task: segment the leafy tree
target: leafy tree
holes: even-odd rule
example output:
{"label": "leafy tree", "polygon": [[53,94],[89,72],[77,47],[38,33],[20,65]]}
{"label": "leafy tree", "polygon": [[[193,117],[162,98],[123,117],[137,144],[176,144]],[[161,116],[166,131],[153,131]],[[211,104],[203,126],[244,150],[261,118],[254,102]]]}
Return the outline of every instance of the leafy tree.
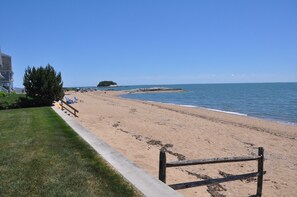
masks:
{"label": "leafy tree", "polygon": [[100,84],[97,85],[97,87],[104,87],[113,85],[117,85],[118,84],[112,81],[102,81],[98,83]]}
{"label": "leafy tree", "polygon": [[63,88],[63,84],[61,76],[61,73],[56,74],[56,72],[52,66],[48,64],[45,68],[41,67],[34,68],[28,67],[25,71],[23,82],[23,84],[25,87],[26,92],[29,97],[33,98],[34,102],[38,105],[44,105],[48,106],[51,105],[54,100],[61,98],[64,96]]}

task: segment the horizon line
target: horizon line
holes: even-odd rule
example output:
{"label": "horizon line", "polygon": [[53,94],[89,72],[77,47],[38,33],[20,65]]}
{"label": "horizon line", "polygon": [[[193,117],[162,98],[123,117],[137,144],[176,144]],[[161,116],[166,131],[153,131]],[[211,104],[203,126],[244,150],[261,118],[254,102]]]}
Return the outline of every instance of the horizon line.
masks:
{"label": "horizon line", "polygon": [[[116,86],[118,87],[131,86],[145,86],[162,85],[211,85],[228,84],[265,84],[282,83],[297,83],[297,81],[293,82],[224,82],[220,83],[216,82],[198,83],[187,83],[169,84],[132,84],[124,85],[126,84]],[[96,86],[89,85],[91,86],[85,85],[87,86],[65,86],[62,88],[66,88],[83,87],[98,87],[95,85]]]}

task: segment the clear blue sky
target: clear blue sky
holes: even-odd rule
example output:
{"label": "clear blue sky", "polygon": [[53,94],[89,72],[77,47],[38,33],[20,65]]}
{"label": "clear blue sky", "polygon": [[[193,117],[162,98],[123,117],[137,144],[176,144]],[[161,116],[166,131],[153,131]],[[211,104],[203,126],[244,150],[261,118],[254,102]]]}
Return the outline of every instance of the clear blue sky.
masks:
{"label": "clear blue sky", "polygon": [[48,1],[32,0],[0,0],[0,45],[3,52],[12,56],[15,82],[13,86],[22,87],[23,74],[27,66],[44,66],[49,63],[57,70],[61,72],[65,86],[96,86],[100,80],[113,80],[121,85],[146,84],[214,83],[255,82],[297,82],[297,0],[290,0],[260,0],[192,0],[180,1],[174,0],[86,0],[52,0]]}

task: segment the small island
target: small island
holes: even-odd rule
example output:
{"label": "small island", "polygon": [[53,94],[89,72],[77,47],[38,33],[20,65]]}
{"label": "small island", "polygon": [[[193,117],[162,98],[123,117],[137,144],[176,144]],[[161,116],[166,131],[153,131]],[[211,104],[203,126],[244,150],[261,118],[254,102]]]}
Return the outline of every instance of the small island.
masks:
{"label": "small island", "polygon": [[103,81],[99,82],[100,83],[96,86],[99,87],[116,87],[117,85],[118,84],[112,81]]}

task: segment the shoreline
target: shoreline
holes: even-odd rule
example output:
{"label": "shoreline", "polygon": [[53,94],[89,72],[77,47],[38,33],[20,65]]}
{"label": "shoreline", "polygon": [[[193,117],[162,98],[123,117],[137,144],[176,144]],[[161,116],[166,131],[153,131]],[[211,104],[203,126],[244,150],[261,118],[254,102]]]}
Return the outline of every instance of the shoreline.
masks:
{"label": "shoreline", "polygon": [[[131,93],[128,92],[124,91],[117,91],[122,93],[118,94],[116,94],[119,98],[132,100],[137,101],[142,101],[155,103],[172,105],[177,106],[185,107],[190,108],[195,108],[199,109],[212,111],[221,113],[230,114],[241,116],[244,116],[261,120],[264,120],[273,122],[286,125],[297,126],[297,122],[284,121],[270,118],[262,117],[258,117],[249,115],[244,113],[233,111],[228,111],[217,109],[209,108],[201,106],[190,105],[186,104],[180,104],[163,102],[157,101],[145,100],[137,99],[122,97],[122,95],[126,95]],[[167,91],[149,92],[148,93],[148,94],[167,93],[172,93],[185,92],[185,90],[180,90],[182,91],[173,91],[171,92]],[[145,94],[148,92],[138,92],[136,93],[132,93],[133,94]]]}
{"label": "shoreline", "polygon": [[[233,116],[244,117],[248,118],[252,120],[253,118],[256,122],[257,120],[260,121],[269,122],[275,124],[280,124],[284,126],[292,126],[297,128],[297,127],[293,122],[292,124],[284,122],[280,122],[275,120],[268,119],[255,117],[247,115],[241,115],[236,112],[231,112],[229,113],[226,111],[219,110],[207,108],[194,106],[193,107],[189,107],[184,105],[180,105],[171,103],[164,103],[160,102],[143,100],[133,99],[118,97],[118,98],[145,103],[151,103],[157,105],[167,105],[172,106],[183,107],[191,109],[204,110],[217,113],[220,113],[224,115],[229,115]],[[268,131],[264,129],[253,127],[248,126],[244,124],[240,124],[240,126],[250,128],[257,129],[255,130],[266,132],[278,136],[278,134],[275,134]],[[286,137],[289,139],[297,140],[297,137]],[[205,117],[200,116],[200,118],[208,119]],[[167,109],[169,108],[164,108]],[[230,123],[232,123],[231,121]]]}
{"label": "shoreline", "polygon": [[[274,122],[247,116],[241,116],[203,109],[130,99],[119,97],[120,92],[110,91],[105,93],[98,91],[83,93],[70,92],[70,95],[77,97],[83,101],[73,105],[80,111],[78,121],[100,138],[123,154],[138,166],[157,178],[158,174],[158,158],[160,149],[165,146],[168,151],[168,161],[234,156],[255,155],[257,146],[263,146],[265,150],[265,169],[267,173],[264,177],[264,196],[277,196],[281,195],[292,196],[297,191],[294,187],[297,183],[297,158],[295,154],[297,150],[297,126],[285,125]],[[168,184],[199,180],[208,177],[216,178],[221,177],[223,173],[235,174],[254,171],[257,166],[253,163],[246,162],[228,165],[221,164],[217,165],[193,166],[182,168],[175,168],[168,170]],[[257,182],[253,181],[247,182],[238,181],[221,184],[215,188],[208,186],[179,190],[184,196],[210,196],[216,194],[228,196],[245,196],[254,194]]]}

